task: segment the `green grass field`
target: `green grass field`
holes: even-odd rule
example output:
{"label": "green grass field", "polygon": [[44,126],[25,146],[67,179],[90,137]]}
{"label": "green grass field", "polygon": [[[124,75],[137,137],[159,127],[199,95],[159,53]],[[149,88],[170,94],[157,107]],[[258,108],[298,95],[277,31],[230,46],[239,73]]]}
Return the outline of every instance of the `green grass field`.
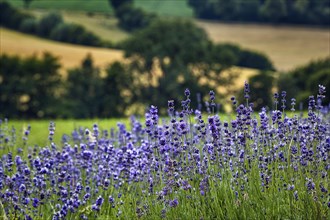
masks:
{"label": "green grass field", "polygon": [[[48,121],[11,121],[7,124],[1,124],[2,133],[9,141],[1,143],[0,153],[2,157],[1,172],[2,187],[0,191],[6,198],[0,197],[0,219],[18,219],[27,214],[41,220],[63,213],[65,219],[151,219],[318,219],[329,219],[329,200],[327,196],[330,185],[327,179],[327,162],[321,158],[325,144],[328,133],[317,140],[310,141],[311,148],[316,152],[301,166],[301,159],[306,153],[301,153],[295,146],[300,144],[299,140],[294,140],[292,136],[296,131],[304,142],[314,130],[311,125],[306,137],[297,131],[298,127],[308,125],[305,120],[298,120],[299,125],[281,130],[279,123],[286,124],[281,120],[275,124],[269,121],[270,128],[264,131],[257,124],[253,130],[252,125],[243,131],[253,134],[253,138],[248,138],[244,145],[237,139],[230,148],[230,153],[216,154],[216,150],[206,136],[200,139],[192,133],[178,138],[178,146],[172,146],[172,140],[163,138],[166,146],[171,146],[169,154],[158,144],[159,140],[138,130],[127,130],[133,138],[126,138],[126,131],[119,132],[115,137],[107,140],[101,139],[94,146],[93,136],[84,135],[79,142],[68,142],[64,145],[60,144],[61,134],[68,134],[81,126],[92,131],[92,125],[97,122],[100,131],[115,126],[117,121],[127,122],[127,119],[109,119],[105,120],[56,120],[55,138],[54,145],[48,140]],[[32,128],[27,143],[23,145],[22,134],[29,124]],[[221,128],[234,137],[239,136],[243,129],[239,127],[237,132],[225,126]],[[11,126],[15,126],[17,130],[17,142],[10,136]],[[227,142],[232,136],[220,135],[219,143]],[[198,142],[187,146],[182,140],[189,140],[193,138]],[[19,182],[18,175],[24,168],[24,183]],[[28,195],[30,199],[26,203],[24,193],[26,189],[33,189]],[[16,201],[24,212],[16,211]],[[325,125],[328,118],[323,118],[321,126]],[[71,203],[76,204],[70,209],[65,209]],[[6,199],[12,195],[7,192],[13,192],[13,199]],[[42,179],[41,184],[37,184],[38,178]],[[130,177],[125,170],[131,171]],[[190,124],[193,128],[199,124]],[[143,142],[137,137],[144,137]],[[279,132],[284,138],[278,137]],[[220,120],[225,120],[222,114]],[[23,152],[17,149],[23,147]],[[206,127],[210,126],[207,122]]]}
{"label": "green grass field", "polygon": [[91,131],[93,124],[97,124],[101,129],[105,129],[109,131],[112,128],[117,128],[117,122],[121,122],[128,126],[129,126],[129,118],[124,118],[120,119],[86,119],[80,120],[76,119],[76,120],[72,119],[68,120],[59,119],[53,120],[8,120],[8,128],[15,128],[17,133],[17,139],[18,143],[22,143],[22,137],[23,133],[30,124],[31,130],[27,144],[28,146],[32,145],[36,145],[44,147],[49,144],[48,136],[49,132],[48,128],[51,121],[55,122],[56,128],[54,138],[54,143],[60,144],[64,134],[71,135],[71,132],[76,129],[83,128],[83,129],[87,128]]}
{"label": "green grass field", "polygon": [[[124,30],[120,29],[117,25],[118,21],[115,17],[106,15],[101,13],[97,13],[91,16],[84,12],[78,11],[61,11],[61,14],[65,21],[65,22],[78,24],[84,26],[88,31],[92,32],[97,35],[103,40],[112,42],[117,43],[128,38],[130,34]],[[27,11],[39,18],[48,13],[50,11],[46,9],[35,9]]]}
{"label": "green grass field", "polygon": [[[31,2],[30,7],[32,9],[39,9],[60,10],[75,11],[94,12],[98,12],[110,14],[114,14],[107,0],[85,1],[87,0],[35,0]],[[23,7],[23,1],[21,0],[9,0],[9,2],[13,5],[17,7]]]}
{"label": "green grass field", "polygon": [[168,16],[189,17],[193,17],[193,9],[187,4],[187,0],[137,0],[134,2],[136,6],[148,11],[156,13],[162,16]]}
{"label": "green grass field", "polygon": [[[30,5],[30,9],[43,9],[60,10],[71,11],[92,12],[105,13],[110,15],[113,14],[113,11],[109,4],[108,0],[89,0],[91,1],[83,0],[34,0]],[[133,3],[138,7],[143,8],[144,10],[156,13],[160,15],[168,16],[191,17],[193,16],[193,10],[187,4],[187,0],[138,0]],[[9,2],[15,6],[19,7],[23,7],[23,0],[9,0]]]}

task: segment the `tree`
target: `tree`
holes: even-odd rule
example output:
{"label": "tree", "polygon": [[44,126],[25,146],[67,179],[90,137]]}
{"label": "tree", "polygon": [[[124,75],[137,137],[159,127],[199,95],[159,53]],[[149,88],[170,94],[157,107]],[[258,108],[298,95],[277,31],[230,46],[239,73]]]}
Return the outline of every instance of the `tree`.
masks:
{"label": "tree", "polygon": [[121,7],[121,6],[126,5],[131,5],[133,2],[133,0],[109,0],[109,2],[112,7],[115,11]]}
{"label": "tree", "polygon": [[272,63],[268,57],[264,54],[262,53],[249,50],[241,50],[239,55],[239,59],[237,63],[238,66],[244,67],[253,68],[261,70],[275,70],[275,69]]}
{"label": "tree", "polygon": [[86,30],[83,26],[75,24],[61,23],[59,23],[56,27],[51,30],[49,37],[52,39],[58,41],[71,43],[76,44],[92,46],[100,46],[101,44],[101,40],[94,34]]}
{"label": "tree", "polygon": [[[280,74],[277,80],[277,89],[279,92],[284,91],[286,91],[288,99],[289,99],[293,98],[298,99],[298,105],[299,103],[300,97],[298,96],[301,96],[303,92],[297,87],[296,83],[296,79],[292,77],[292,75],[286,72]],[[308,95],[310,95],[309,93]],[[304,94],[303,96],[305,96]],[[307,96],[306,98],[308,98]]]}
{"label": "tree", "polygon": [[238,6],[239,6],[235,0],[220,0],[216,1],[210,1],[210,5],[218,19],[225,20],[236,20],[239,10]]}
{"label": "tree", "polygon": [[33,0],[23,0],[24,2],[24,6],[27,10],[28,9],[30,5]]}
{"label": "tree", "polygon": [[249,78],[249,83],[251,92],[250,95],[250,99],[254,104],[254,109],[259,110],[263,107],[272,107],[273,103],[272,100],[272,89],[274,82],[273,72],[265,71],[261,71],[256,75]]}
{"label": "tree", "polygon": [[329,0],[188,0],[188,4],[193,8],[196,16],[200,18],[207,19],[234,21],[241,21],[245,22],[247,21],[273,23],[296,23],[307,24],[330,25],[330,7]]}
{"label": "tree", "polygon": [[27,19],[33,18],[33,16],[29,14],[22,12],[13,7],[6,1],[4,1],[0,0],[0,26],[3,26],[14,29],[18,29],[23,21]]}
{"label": "tree", "polygon": [[279,91],[286,91],[289,98],[296,98],[297,103],[303,103],[303,107],[307,109],[308,101],[308,97],[312,94],[317,94],[318,90],[318,85],[320,84],[324,85],[327,89],[326,90],[325,98],[322,103],[328,105],[330,102],[330,90],[327,88],[330,88],[330,57],[325,58],[317,60],[309,63],[305,65],[299,67],[291,71],[281,74],[279,78],[277,83]]}
{"label": "tree", "polygon": [[237,19],[237,16],[239,12],[239,5],[237,0],[206,0],[202,1],[198,0],[189,0],[188,3],[190,5],[194,8],[196,16],[202,18],[210,19],[229,20],[233,20]]}
{"label": "tree", "polygon": [[0,60],[1,65],[0,74],[0,105],[5,107],[3,112],[1,112],[4,116],[33,118],[42,117],[56,117],[58,103],[57,94],[58,94],[61,83],[59,72],[60,65],[57,58],[46,52],[41,58],[34,56],[28,57],[24,59],[14,56],[1,55]]}
{"label": "tree", "polygon": [[236,20],[251,21],[260,21],[259,9],[260,5],[261,5],[260,0],[249,0],[247,1],[238,1],[238,7],[237,5],[238,15],[236,19]]}
{"label": "tree", "polygon": [[102,111],[102,97],[103,82],[100,76],[99,68],[94,67],[92,58],[89,53],[82,62],[80,67],[74,69],[68,70],[68,76],[66,84],[66,90],[65,101],[67,108],[67,117],[84,118],[90,118],[99,117]]}
{"label": "tree", "polygon": [[323,104],[325,105],[329,105],[330,103],[330,62],[329,64],[329,68],[325,68],[316,72],[311,75],[307,83],[307,86],[308,90],[312,92],[312,94],[316,94],[316,93],[318,90],[318,85],[320,84],[326,87],[326,92],[325,97],[323,100]]}
{"label": "tree", "polygon": [[38,27],[37,28],[37,34],[43,37],[49,37],[53,29],[58,25],[62,23],[63,23],[63,19],[61,15],[59,13],[55,12],[52,12],[44,16],[40,19]]}
{"label": "tree", "polygon": [[146,76],[148,84],[140,87],[145,95],[144,100],[147,103],[152,103],[162,107],[169,97],[178,101],[182,95],[185,88],[190,88],[192,94],[196,94],[197,92],[208,93],[210,86],[208,83],[201,84],[202,77],[209,82],[213,81],[216,86],[222,86],[224,77],[221,73],[222,70],[229,67],[216,60],[215,53],[209,53],[212,49],[213,45],[208,38],[204,30],[194,25],[192,22],[184,20],[177,20],[168,19],[156,21],[146,28],[138,32],[122,45],[125,50],[125,54],[132,62],[132,71],[138,72],[141,76]]}
{"label": "tree", "polygon": [[261,16],[265,18],[267,21],[274,22],[279,22],[284,19],[287,15],[287,9],[286,4],[284,0],[266,0],[262,7],[260,8],[260,12]]}
{"label": "tree", "polygon": [[106,70],[107,75],[104,79],[104,87],[103,91],[104,93],[103,98],[104,96],[103,103],[103,108],[102,117],[118,117],[124,115],[127,107],[132,103],[133,96],[135,91],[134,90],[134,85],[132,76],[129,72],[126,66],[122,63],[118,62],[115,62],[108,66]]}
{"label": "tree", "polygon": [[119,26],[124,29],[128,31],[131,31],[144,28],[148,26],[157,17],[156,15],[152,13],[148,13],[143,10],[139,8],[135,8],[134,6],[127,4],[125,4],[116,10],[116,16],[119,20]]}
{"label": "tree", "polygon": [[38,23],[38,21],[34,18],[27,18],[29,19],[24,19],[21,23],[19,27],[19,30],[23,32],[31,34],[35,34],[36,32],[37,27]]}

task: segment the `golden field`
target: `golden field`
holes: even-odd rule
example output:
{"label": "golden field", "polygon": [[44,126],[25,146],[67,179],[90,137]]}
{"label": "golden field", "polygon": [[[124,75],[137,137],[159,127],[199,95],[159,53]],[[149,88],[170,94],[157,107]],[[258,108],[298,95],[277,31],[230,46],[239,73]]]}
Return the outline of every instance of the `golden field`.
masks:
{"label": "golden field", "polygon": [[76,67],[80,65],[81,61],[85,58],[87,54],[91,54],[93,59],[96,66],[103,68],[108,64],[114,61],[123,59],[123,52],[119,50],[75,45],[52,41],[21,33],[14,31],[8,29],[0,28],[0,42],[1,54],[3,53],[11,55],[28,56],[35,54],[38,56],[47,51],[58,57],[63,69],[66,69]]}
{"label": "golden field", "polygon": [[259,51],[265,53],[273,62],[275,67],[280,71],[285,71],[290,70],[300,65],[303,65],[311,61],[319,58],[323,58],[330,55],[330,29],[310,27],[286,26],[278,26],[254,24],[232,24],[216,22],[202,21],[197,21],[197,24],[201,27],[205,29],[211,39],[215,42],[228,42],[235,43],[245,48]]}

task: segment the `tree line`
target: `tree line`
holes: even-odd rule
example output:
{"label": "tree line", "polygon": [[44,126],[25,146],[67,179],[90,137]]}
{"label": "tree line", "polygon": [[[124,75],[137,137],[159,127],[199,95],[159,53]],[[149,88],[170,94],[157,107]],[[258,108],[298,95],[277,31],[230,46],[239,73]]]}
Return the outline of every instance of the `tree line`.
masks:
{"label": "tree line", "polygon": [[[252,87],[255,86],[258,93],[269,97],[274,80],[271,71],[275,70],[270,60],[264,54],[254,51],[244,49],[232,44],[215,44],[208,37],[204,30],[198,27],[191,21],[179,19],[166,19],[158,18],[143,28],[137,31],[128,39],[119,45],[125,52],[126,61],[110,63],[103,76],[100,70],[93,63],[92,56],[87,56],[79,67],[69,70],[67,79],[62,79],[59,74],[60,65],[56,57],[48,53],[40,58],[34,56],[26,58],[14,57],[3,54],[0,58],[0,81],[1,107],[1,116],[34,118],[43,117],[51,118],[55,117],[70,118],[118,117],[128,113],[143,112],[146,107],[151,104],[158,105],[162,114],[166,114],[166,104],[168,99],[173,99],[179,109],[180,106],[179,100],[183,99],[183,92],[185,88],[189,88],[192,94],[201,93],[201,100],[206,99],[210,90],[215,90],[220,86],[226,86],[233,82],[233,75],[224,74],[230,67],[235,66],[254,68],[262,71],[258,75],[250,79]],[[302,91],[307,90],[292,78],[284,81],[283,85],[290,82]],[[127,0],[126,4],[118,0],[116,4],[117,10],[125,6],[132,7],[131,1]],[[261,98],[267,102],[256,102],[257,109],[267,104],[272,100]],[[191,98],[191,105],[196,108],[198,104],[196,98]],[[61,18],[54,14],[52,21],[56,21],[61,25]],[[56,28],[52,30],[45,24],[45,33],[53,32]],[[321,69],[322,77],[326,76],[326,70]],[[222,97],[218,95],[216,102],[220,102]],[[309,71],[314,72],[315,68]]]}
{"label": "tree line", "polygon": [[[257,74],[249,78],[248,80],[251,92],[250,93],[250,100],[254,105],[255,110],[259,110],[263,107],[267,106],[274,109],[275,108],[273,92],[275,87],[279,94],[284,90],[286,93],[286,111],[291,109],[290,105],[292,102],[296,104],[296,110],[306,110],[308,106],[309,96],[314,95],[314,98],[317,98],[318,86],[319,84],[324,85],[327,89],[323,100],[323,104],[330,105],[330,57],[325,57],[325,58],[314,60],[304,65],[297,67],[290,71],[279,73],[277,76],[268,71],[261,71]],[[240,102],[244,102],[243,88],[238,95],[238,99]],[[296,100],[291,101],[293,97]]]}
{"label": "tree line", "polygon": [[308,99],[311,94],[315,94],[319,84],[323,85],[327,88],[326,91],[325,98],[323,99],[324,103],[330,104],[330,56],[322,59],[315,60],[305,65],[298,67],[287,74],[280,74],[278,81],[278,86],[280,90],[287,91],[288,97],[295,97],[298,103],[302,103],[302,108],[307,108],[308,104]]}
{"label": "tree line", "polygon": [[[205,31],[197,26],[191,21],[178,19],[159,19],[147,27],[135,33],[132,37],[121,43],[121,47],[125,52],[126,61],[110,64],[106,71],[106,77],[101,77],[100,70],[94,66],[91,57],[85,60],[81,66],[68,72],[68,78],[64,81],[58,80],[59,64],[55,58],[49,54],[40,60],[36,56],[26,59],[4,55],[1,58],[1,75],[2,79],[1,90],[3,106],[6,106],[6,114],[12,114],[16,117],[22,116],[29,117],[72,117],[83,118],[121,116],[125,113],[138,109],[142,111],[147,105],[152,104],[165,107],[168,99],[173,99],[180,106],[179,102],[185,88],[190,87],[192,94],[202,93],[206,96],[211,89],[215,90],[217,86],[231,84],[232,76],[223,74],[225,70],[233,66],[249,67],[264,70],[274,70],[272,63],[265,55],[261,53],[243,49],[238,46],[230,44],[214,44],[208,37]],[[40,97],[34,93],[48,94],[44,91],[50,92],[54,100]],[[49,60],[53,61],[49,65],[44,62]],[[30,86],[24,86],[24,82],[29,82]],[[194,99],[191,104],[196,106],[197,104]],[[159,110],[165,113],[167,109],[163,108]],[[17,88],[22,88],[22,91],[17,91]],[[53,79],[57,81],[46,82]]]}
{"label": "tree line", "polygon": [[[181,104],[178,100],[184,98],[183,91],[188,87],[191,91],[191,107],[198,108],[201,103],[207,109],[207,104],[202,102],[208,100],[209,89],[217,89],[211,85],[201,84],[195,76],[184,73],[183,81],[177,81],[178,75],[166,72],[168,75],[159,77],[156,81],[145,84],[141,77],[153,81],[155,76],[142,75],[135,63],[128,65],[122,62],[115,62],[107,66],[104,75],[94,64],[91,56],[87,55],[78,67],[68,70],[67,78],[63,79],[59,73],[60,65],[57,58],[49,53],[44,53],[42,57],[32,56],[24,58],[2,54],[0,58],[0,117],[23,118],[94,118],[122,117],[127,114],[143,114],[146,108],[151,104],[159,105],[160,114],[166,114],[168,99],[175,100],[176,109],[180,110]],[[275,85],[279,91],[287,91],[287,107],[291,98],[296,98],[297,104],[302,103],[302,108],[307,109],[308,94],[316,94],[319,82],[330,89],[330,57],[323,59],[317,60],[289,72],[283,73],[276,79],[271,71],[261,71],[256,75],[249,78],[250,90],[250,100],[256,110],[266,106],[270,108],[274,106],[272,95],[272,89]],[[216,86],[224,86],[231,82],[231,78],[221,77]],[[330,92],[327,88],[326,97],[323,103],[329,103]],[[239,101],[244,102],[243,95],[241,91],[237,95]],[[221,96],[216,99],[217,104],[224,101]],[[200,94],[199,98],[195,94]],[[171,70],[170,66],[167,71]]]}
{"label": "tree line", "polygon": [[[91,56],[87,56],[82,62],[80,67],[68,70],[68,74],[67,79],[63,79],[60,74],[60,65],[58,59],[49,53],[44,53],[42,57],[32,56],[25,58],[3,54],[0,57],[0,95],[1,117],[22,118],[84,118],[103,117],[118,116],[119,105],[123,106],[123,102],[117,104],[115,99],[119,97],[120,92],[119,88],[113,88],[118,84],[113,84],[113,69],[117,64],[110,65],[106,72],[106,78],[100,77],[100,70],[94,66]],[[119,84],[123,84],[122,80]]]}
{"label": "tree line", "polygon": [[113,45],[109,42],[102,41],[100,38],[91,32],[87,31],[83,26],[71,23],[66,23],[60,14],[55,12],[51,12],[43,16],[39,19],[28,13],[23,12],[11,6],[8,2],[0,0],[0,26],[2,26],[22,32],[39,36],[45,38],[51,39],[57,41],[69,43],[89,46],[93,46],[112,47]]}
{"label": "tree line", "polygon": [[298,24],[323,25],[330,25],[330,2],[327,0],[202,0],[188,0],[189,5],[194,9],[195,14],[198,18],[227,21],[260,22]]}

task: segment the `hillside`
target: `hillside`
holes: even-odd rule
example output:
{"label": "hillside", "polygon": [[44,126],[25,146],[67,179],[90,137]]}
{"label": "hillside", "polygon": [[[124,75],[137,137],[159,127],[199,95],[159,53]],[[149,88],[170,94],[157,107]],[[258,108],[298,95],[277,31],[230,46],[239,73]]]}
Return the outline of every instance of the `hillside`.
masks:
{"label": "hillside", "polygon": [[26,56],[34,54],[39,55],[47,50],[58,57],[61,64],[64,69],[70,68],[78,66],[84,57],[89,53],[91,54],[94,60],[95,64],[100,67],[104,67],[111,62],[122,59],[124,54],[119,50],[99,48],[80,46],[56,42],[43,39],[29,35],[2,28],[0,28],[0,43],[1,53],[4,53],[14,55]]}
{"label": "hillside", "polygon": [[[330,54],[330,34],[329,30],[322,28],[303,27],[291,26],[278,26],[254,24],[233,24],[200,20],[196,20],[196,23],[205,30],[214,42],[228,42],[240,45],[241,47],[262,52],[269,56],[273,62],[275,67],[279,70],[287,71],[301,65],[303,65],[314,59],[322,58]],[[62,14],[64,19],[68,22],[76,23],[82,25],[87,29],[105,40],[111,41],[116,43],[127,38],[131,35],[116,26],[117,20],[113,17],[106,17],[100,14],[96,14],[92,17],[80,12],[70,12],[63,11]],[[38,16],[47,12],[47,11],[34,10],[33,13]]]}
{"label": "hillside", "polygon": [[[330,55],[330,33],[328,29],[323,28],[290,26],[286,25],[281,26],[254,24],[225,23],[200,20],[196,20],[197,24],[206,30],[212,40],[216,42],[228,42],[240,45],[241,47],[262,52],[269,56],[277,70],[286,71],[307,63],[312,60],[324,57]],[[112,13],[107,0],[95,1],[93,7],[89,7],[85,6],[91,1],[80,0],[66,1],[62,0],[54,1],[40,0],[31,2],[31,12],[38,16],[42,14],[47,13],[52,9],[60,9],[65,21],[79,24],[97,35],[102,39],[116,43],[127,38],[130,34],[118,28],[116,19],[110,14]],[[186,17],[193,16],[188,14],[189,8],[184,0],[180,0],[176,1],[172,0],[152,0],[148,1],[144,0],[135,0],[136,6],[143,8],[148,11],[153,11],[164,16],[177,16],[182,11],[181,15]],[[22,1],[15,0],[11,2],[18,6],[22,6]],[[94,7],[105,10],[94,10],[102,13],[90,13]],[[35,8],[44,8],[44,10],[37,9]]]}
{"label": "hillside", "polygon": [[[116,60],[123,60],[123,52],[119,50],[97,48],[73,45],[51,41],[25,34],[2,28],[0,28],[1,38],[0,45],[2,53],[13,55],[26,56],[34,54],[39,55],[45,51],[48,51],[57,56],[62,66],[62,71],[65,75],[65,69],[70,68],[77,67],[89,52],[92,55],[95,65],[103,69],[108,64]],[[244,85],[244,81],[249,77],[255,74],[257,70],[251,69],[234,67],[227,71],[234,73],[237,77],[232,85],[229,85],[225,88],[218,88],[219,92],[224,92],[224,89],[235,90],[239,89]]]}
{"label": "hillside", "polygon": [[231,24],[198,20],[197,23],[200,27],[204,28],[214,42],[229,42],[234,43],[246,48],[259,51],[265,53],[273,62],[275,67],[279,70],[287,71],[300,65],[304,65],[310,61],[318,58],[322,58],[330,55],[330,32],[328,29],[320,28],[289,26],[277,26],[253,24]]}

